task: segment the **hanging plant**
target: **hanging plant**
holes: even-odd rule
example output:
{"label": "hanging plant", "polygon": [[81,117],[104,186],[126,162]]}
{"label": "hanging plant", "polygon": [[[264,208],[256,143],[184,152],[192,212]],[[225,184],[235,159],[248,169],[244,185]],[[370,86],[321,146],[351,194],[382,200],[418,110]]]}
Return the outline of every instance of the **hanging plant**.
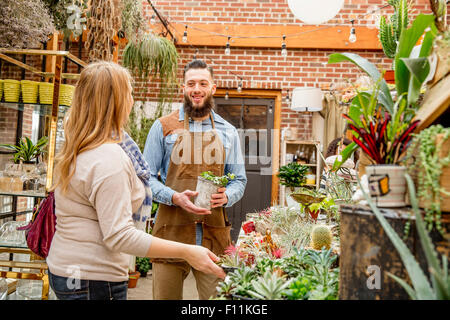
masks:
{"label": "hanging plant", "polygon": [[102,60],[111,61],[113,58],[114,43],[113,38],[116,35],[121,24],[120,18],[121,2],[118,0],[111,1],[109,0],[99,0],[95,1],[91,1],[90,4],[89,17],[87,21],[87,40],[84,47],[87,49],[90,62],[91,61]]}
{"label": "hanging plant", "polygon": [[165,83],[172,84],[176,83],[176,75],[178,67],[178,54],[175,45],[169,40],[163,37],[159,37],[153,33],[146,33],[141,39],[136,42],[130,40],[124,50],[123,57],[123,65],[129,69],[135,76],[146,78],[150,76],[154,77],[158,77]]}
{"label": "hanging plant", "polygon": [[[156,112],[153,118],[141,119],[140,128],[141,133],[147,126],[151,126],[154,120],[165,114],[172,101],[174,94],[178,88],[177,72],[178,68],[178,54],[175,45],[169,40],[163,37],[159,37],[153,33],[146,33],[140,38],[128,41],[123,54],[123,65],[130,70],[135,77],[141,78],[141,81],[146,82],[149,77],[153,79],[159,79],[160,83],[159,87],[158,104]],[[148,91],[150,86],[146,86]],[[148,134],[148,129],[144,134]]]}
{"label": "hanging plant", "polygon": [[55,28],[53,20],[44,3],[40,0],[2,0],[0,7],[0,47],[9,48],[40,48],[42,44],[47,42],[50,35],[54,32]]}
{"label": "hanging plant", "polygon": [[86,16],[85,18],[87,8],[88,0],[43,0],[50,14],[53,18],[55,26],[58,31],[62,32],[64,36],[64,40],[68,39],[72,35],[76,38],[82,34],[82,31],[86,29]]}
{"label": "hanging plant", "polygon": [[123,10],[121,15],[122,25],[121,29],[128,41],[135,42],[142,37],[144,32],[145,20],[143,14],[142,2],[138,0],[123,0],[122,3]]}

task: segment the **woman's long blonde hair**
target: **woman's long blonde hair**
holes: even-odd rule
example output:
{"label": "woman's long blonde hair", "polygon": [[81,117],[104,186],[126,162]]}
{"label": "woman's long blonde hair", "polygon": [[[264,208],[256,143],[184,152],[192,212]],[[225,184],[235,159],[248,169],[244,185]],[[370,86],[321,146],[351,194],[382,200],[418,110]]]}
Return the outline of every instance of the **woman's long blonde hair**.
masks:
{"label": "woman's long blonde hair", "polygon": [[70,111],[66,118],[64,125],[65,141],[61,150],[55,158],[55,182],[52,191],[59,185],[65,194],[71,179],[75,172],[77,156],[82,152],[93,149],[105,143],[118,142],[122,141],[122,130],[128,119],[129,112],[132,106],[131,91],[131,76],[126,69],[113,62],[99,61],[90,64],[82,71],[74,92],[73,100]]}

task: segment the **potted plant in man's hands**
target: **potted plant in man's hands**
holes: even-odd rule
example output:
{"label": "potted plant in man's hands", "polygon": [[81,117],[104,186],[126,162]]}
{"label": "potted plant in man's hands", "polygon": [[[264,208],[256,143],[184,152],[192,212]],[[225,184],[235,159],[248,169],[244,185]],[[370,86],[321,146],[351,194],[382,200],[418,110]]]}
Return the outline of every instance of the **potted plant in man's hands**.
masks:
{"label": "potted plant in man's hands", "polygon": [[286,197],[286,201],[289,207],[295,206],[298,204],[292,199],[291,199],[290,195],[298,190],[305,183],[306,179],[306,175],[310,167],[303,165],[299,164],[295,162],[292,162],[284,166],[280,167],[279,172],[277,176],[280,180],[280,184],[286,186],[286,192],[285,190]]}
{"label": "potted plant in man's hands", "polygon": [[211,196],[216,193],[219,188],[227,186],[228,182],[235,179],[235,175],[230,173],[222,176],[218,176],[214,175],[211,171],[206,171],[201,173],[201,174],[198,178],[196,190],[199,193],[194,202],[196,206],[210,210],[211,208]]}

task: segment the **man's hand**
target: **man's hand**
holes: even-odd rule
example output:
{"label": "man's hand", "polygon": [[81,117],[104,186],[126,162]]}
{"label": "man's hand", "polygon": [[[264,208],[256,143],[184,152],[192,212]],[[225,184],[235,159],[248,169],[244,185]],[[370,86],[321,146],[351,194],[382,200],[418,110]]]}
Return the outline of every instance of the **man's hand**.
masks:
{"label": "man's hand", "polygon": [[198,207],[194,205],[190,198],[198,195],[198,192],[195,192],[190,190],[186,190],[181,193],[175,192],[175,193],[172,198],[172,203],[178,206],[191,213],[202,215],[211,214],[211,211],[203,208]]}
{"label": "man's hand", "polygon": [[227,195],[225,193],[226,189],[227,188],[223,187],[217,190],[218,193],[211,196],[211,208],[220,207],[224,206],[228,201]]}

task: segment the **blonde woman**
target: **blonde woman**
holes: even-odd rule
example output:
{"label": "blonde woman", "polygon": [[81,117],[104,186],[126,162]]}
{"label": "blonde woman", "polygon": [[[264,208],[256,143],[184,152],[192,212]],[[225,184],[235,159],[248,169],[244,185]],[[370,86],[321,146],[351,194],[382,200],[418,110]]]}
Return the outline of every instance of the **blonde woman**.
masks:
{"label": "blonde woman", "polygon": [[214,263],[218,258],[210,251],[203,247],[175,242],[158,238],[136,229],[131,214],[138,211],[146,195],[144,184],[137,176],[131,160],[119,144],[124,136],[123,128],[126,123],[133,104],[131,78],[126,69],[114,63],[108,62],[96,62],[87,66],[82,72],[76,87],[70,113],[64,126],[65,142],[56,160],[54,185],[57,222],[56,230],[47,259],[50,284],[58,299],[126,299],[128,274],[129,255],[165,258],[182,258],[196,269],[224,278],[224,271]]}

